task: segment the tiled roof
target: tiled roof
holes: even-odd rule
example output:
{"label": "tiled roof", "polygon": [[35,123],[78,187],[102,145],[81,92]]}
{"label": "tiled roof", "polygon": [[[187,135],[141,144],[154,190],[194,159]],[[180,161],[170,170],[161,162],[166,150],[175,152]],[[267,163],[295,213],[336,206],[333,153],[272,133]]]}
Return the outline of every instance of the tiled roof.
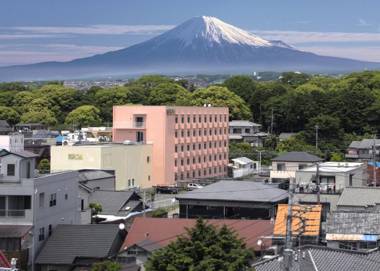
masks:
{"label": "tiled roof", "polygon": [[[170,242],[175,241],[177,237],[186,233],[186,228],[190,228],[194,226],[196,222],[196,219],[179,219],[157,218],[152,218],[136,217],[134,220],[132,225],[121,249],[124,250],[132,246],[137,245],[149,251],[154,250],[158,248],[167,246]],[[257,244],[258,239],[264,236],[271,236],[273,232],[273,225],[270,220],[207,220],[208,223],[218,227],[225,225],[229,227],[237,233],[239,237],[245,240],[247,247],[257,250],[261,249]],[[265,247],[269,247],[271,243],[270,239],[264,239]]]}
{"label": "tiled roof", "polygon": [[[380,252],[377,250],[366,252],[351,251],[339,249],[335,249],[319,246],[306,246],[301,248],[299,253],[295,253],[292,258],[291,271],[341,271],[345,270],[354,271],[376,271],[380,270]],[[275,257],[277,258],[253,264],[256,271],[280,271],[284,270],[283,265],[285,260],[281,257]]]}
{"label": "tiled roof", "polygon": [[372,213],[366,212],[348,212],[335,212],[330,215],[327,221],[327,226],[326,233],[331,234],[380,234],[380,214],[376,212]]}
{"label": "tiled roof", "polygon": [[230,201],[261,202],[277,202],[286,199],[288,196],[287,192],[281,189],[268,185],[256,182],[248,181],[229,181],[223,180],[204,187],[204,188],[177,195],[176,198],[180,200],[192,199],[203,200]]}
{"label": "tiled roof", "polygon": [[[52,234],[46,242],[36,260],[36,264],[53,264],[57,265],[62,264],[68,265],[73,264],[76,258],[95,258],[99,259],[106,258],[116,253],[119,249],[123,237],[119,232],[118,225],[112,224],[92,224],[88,225],[59,225],[54,229]],[[114,249],[114,247],[119,241],[118,247]]]}
{"label": "tiled roof", "polygon": [[0,225],[0,238],[18,238],[23,237],[28,234],[32,227],[32,225]]}
{"label": "tiled roof", "polygon": [[376,146],[380,145],[380,139],[364,139],[360,141],[352,141],[349,147],[349,148],[362,149],[371,149],[375,143]]}
{"label": "tiled roof", "polygon": [[240,164],[244,165],[249,164],[253,162],[254,161],[246,157],[237,157],[239,158],[230,159],[233,161]]}
{"label": "tiled roof", "polygon": [[33,152],[26,151],[10,152],[4,149],[2,149],[1,152],[0,156],[2,157],[5,156],[13,154],[14,155],[24,158],[33,158],[38,157],[38,155],[33,153]]}
{"label": "tiled roof", "polygon": [[[321,205],[293,205],[292,210],[292,234],[297,235],[301,234],[304,236],[318,236],[320,232],[321,218]],[[288,204],[279,204],[278,206],[274,229],[274,236],[286,236],[286,222],[288,214]]]}
{"label": "tiled roof", "polygon": [[[131,191],[109,191],[95,190],[90,197],[90,203],[100,203],[102,207],[102,210],[101,214],[105,214],[114,215],[118,214],[120,212],[127,213],[132,210],[132,205],[128,209],[123,210],[121,209],[127,205],[125,204],[134,198],[138,199],[140,198],[135,192]],[[133,205],[135,207],[137,205]]]}
{"label": "tiled roof", "polygon": [[323,161],[323,159],[314,155],[310,154],[306,152],[288,152],[283,154],[282,154],[272,159],[272,161],[294,162],[316,162]]}
{"label": "tiled roof", "polygon": [[346,187],[340,197],[338,202],[338,206],[342,206],[365,207],[369,207],[377,205],[375,204],[380,204],[380,188],[366,187]]}

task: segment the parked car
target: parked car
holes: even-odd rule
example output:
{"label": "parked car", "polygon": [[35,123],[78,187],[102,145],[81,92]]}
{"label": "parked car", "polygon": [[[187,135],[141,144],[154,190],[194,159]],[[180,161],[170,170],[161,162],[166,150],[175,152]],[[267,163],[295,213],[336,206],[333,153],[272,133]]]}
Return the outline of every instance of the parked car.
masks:
{"label": "parked car", "polygon": [[195,183],[190,183],[187,185],[187,189],[190,190],[200,189],[204,187],[203,186],[199,184]]}

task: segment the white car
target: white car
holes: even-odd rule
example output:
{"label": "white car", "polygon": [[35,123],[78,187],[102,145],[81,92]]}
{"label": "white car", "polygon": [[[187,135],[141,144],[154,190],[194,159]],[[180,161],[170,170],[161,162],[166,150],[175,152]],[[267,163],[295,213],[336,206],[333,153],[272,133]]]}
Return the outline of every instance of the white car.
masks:
{"label": "white car", "polygon": [[191,190],[199,189],[203,188],[203,186],[199,184],[195,183],[189,183],[187,186],[188,189]]}

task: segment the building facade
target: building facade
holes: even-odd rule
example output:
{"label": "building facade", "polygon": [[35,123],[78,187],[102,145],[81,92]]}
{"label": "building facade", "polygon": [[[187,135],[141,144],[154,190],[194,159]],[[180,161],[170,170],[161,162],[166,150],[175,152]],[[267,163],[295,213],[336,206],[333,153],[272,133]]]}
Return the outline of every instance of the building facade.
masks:
{"label": "building facade", "polygon": [[153,183],[152,174],[152,145],[148,144],[111,144],[106,143],[102,144],[88,144],[69,146],[51,146],[51,172],[56,172],[68,170],[94,169],[107,170],[112,170],[115,174],[115,190],[123,190],[136,187],[145,188],[151,187]]}
{"label": "building facade", "polygon": [[127,105],[113,107],[113,142],[122,142],[126,140],[152,144],[152,171],[155,185],[172,185],[179,181],[195,179],[219,177],[227,175],[228,155],[228,127],[229,115],[228,108],[214,107],[141,106]]}
{"label": "building facade", "polygon": [[229,122],[229,139],[232,141],[241,141],[250,143],[252,146],[261,147],[263,146],[264,139],[268,136],[268,134],[263,132],[260,132],[261,125],[259,124],[244,120],[234,120]]}
{"label": "building facade", "polygon": [[17,153],[13,153],[2,151],[0,155],[1,161],[0,194],[0,231],[4,231],[21,232],[20,236],[15,236],[11,239],[4,238],[0,238],[1,249],[7,252],[16,252],[28,251],[30,265],[34,258],[38,253],[47,238],[58,224],[76,224],[80,223],[79,205],[78,198],[78,172],[67,172],[37,176],[34,175],[35,156],[27,152]]}

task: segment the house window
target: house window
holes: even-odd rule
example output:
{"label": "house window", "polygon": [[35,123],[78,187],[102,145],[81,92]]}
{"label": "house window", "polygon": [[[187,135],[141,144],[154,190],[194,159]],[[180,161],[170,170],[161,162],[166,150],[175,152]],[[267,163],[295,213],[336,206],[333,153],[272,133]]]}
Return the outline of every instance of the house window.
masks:
{"label": "house window", "polygon": [[250,133],[250,129],[249,128],[245,128],[245,133],[248,134]]}
{"label": "house window", "polygon": [[39,194],[39,207],[42,208],[44,207],[45,195],[46,194],[42,192],[40,193]]}
{"label": "house window", "polygon": [[305,164],[299,164],[298,169],[300,170],[305,168],[309,165]]}
{"label": "house window", "polygon": [[56,193],[52,193],[54,194],[50,194],[50,198],[49,205],[50,207],[55,206],[56,206]]}
{"label": "house window", "polygon": [[150,175],[148,175],[148,181],[150,181],[151,177],[150,179]]}
{"label": "house window", "polygon": [[353,186],[353,174],[350,174],[349,177],[349,186]]}
{"label": "house window", "polygon": [[142,117],[135,117],[135,127],[143,127],[144,125],[144,118]]}
{"label": "house window", "polygon": [[45,232],[44,227],[40,228],[39,229],[39,234],[38,239],[39,241],[43,241],[45,238]]}
{"label": "house window", "polygon": [[286,167],[285,168],[285,163],[277,163],[277,171],[285,171]]}
{"label": "house window", "polygon": [[53,225],[49,224],[48,229],[48,236],[50,237],[52,233],[52,226]]}
{"label": "house window", "polygon": [[137,131],[136,134],[136,141],[139,142],[143,142],[144,140],[144,133],[141,131]]}
{"label": "house window", "polygon": [[81,211],[84,211],[84,199],[81,199]]}
{"label": "house window", "polygon": [[31,164],[29,160],[27,163],[27,177],[28,179],[31,178]]}
{"label": "house window", "polygon": [[7,176],[15,176],[15,164],[7,164]]}

